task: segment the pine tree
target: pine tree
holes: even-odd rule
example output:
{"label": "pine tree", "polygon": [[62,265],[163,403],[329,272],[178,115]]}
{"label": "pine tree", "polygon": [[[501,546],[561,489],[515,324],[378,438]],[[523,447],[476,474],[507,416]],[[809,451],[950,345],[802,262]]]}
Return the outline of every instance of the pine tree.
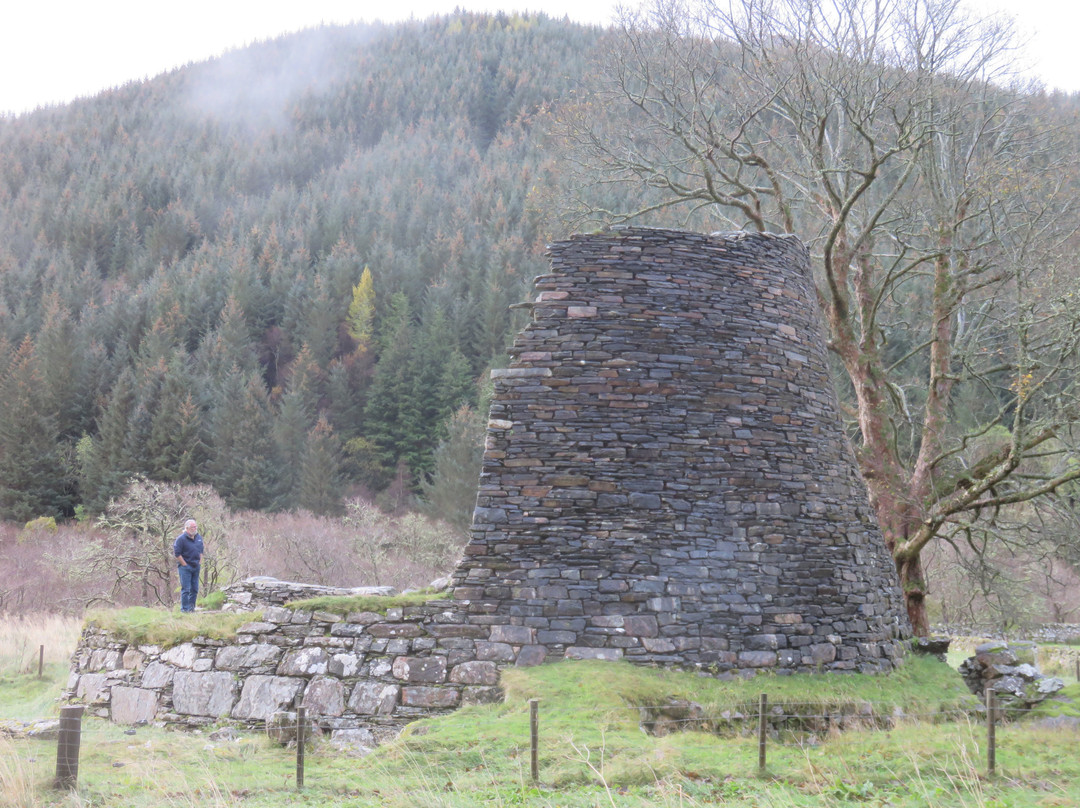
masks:
{"label": "pine tree", "polygon": [[234,509],[260,509],[271,505],[278,478],[272,436],[272,423],[269,402],[261,381],[256,374],[245,375],[235,368],[225,381],[211,419],[211,458],[207,465],[209,481]]}
{"label": "pine tree", "polygon": [[318,414],[318,396],[316,388],[320,375],[311,355],[305,346],[289,368],[287,386],[276,415],[273,430],[278,472],[278,487],[275,508],[288,509],[296,506],[300,493],[301,461],[309,432],[314,425]]}
{"label": "pine tree", "polygon": [[27,336],[17,350],[6,372],[0,380],[0,399],[5,403],[0,412],[0,517],[24,522],[39,516],[59,516],[71,513],[73,506],[74,482],[58,451],[58,431],[55,417],[46,405],[44,384],[31,339]]}
{"label": "pine tree", "polygon": [[450,418],[445,428],[447,435],[434,452],[433,465],[434,470],[430,478],[421,481],[421,494],[424,510],[433,517],[446,521],[462,532],[468,531],[474,510],[483,456],[486,427],[486,415],[468,405],[462,405]]}
{"label": "pine tree", "polygon": [[416,403],[411,399],[414,388],[412,355],[414,339],[408,300],[402,293],[395,293],[381,325],[379,337],[380,352],[365,408],[363,437],[375,448],[376,455],[374,459],[388,478],[398,464],[398,460],[409,448],[411,436],[410,430],[420,420],[412,414]]}
{"label": "pine tree", "polygon": [[81,501],[91,513],[102,512],[110,500],[122,491],[125,483],[136,471],[128,443],[129,423],[136,401],[134,375],[130,369],[125,369],[113,387],[107,403],[99,419],[97,435],[93,437],[88,448],[84,446],[79,455],[80,461],[79,488]]}
{"label": "pine tree", "polygon": [[341,470],[342,466],[341,446],[327,418],[321,417],[308,434],[301,462],[298,503],[300,507],[320,515],[339,515],[342,511],[343,483]]}
{"label": "pine tree", "polygon": [[201,411],[192,389],[197,383],[191,372],[186,355],[178,351],[167,368],[157,408],[152,417],[147,452],[150,476],[154,479],[180,483],[195,483],[201,481],[208,452],[204,434],[206,430]]}

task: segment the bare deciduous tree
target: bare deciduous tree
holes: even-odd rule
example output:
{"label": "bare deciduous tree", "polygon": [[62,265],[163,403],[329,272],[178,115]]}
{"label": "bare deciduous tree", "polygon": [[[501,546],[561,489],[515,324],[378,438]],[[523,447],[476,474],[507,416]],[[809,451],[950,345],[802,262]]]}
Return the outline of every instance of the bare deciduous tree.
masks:
{"label": "bare deciduous tree", "polygon": [[[592,221],[615,222],[681,207],[734,227],[795,233],[808,243],[815,259],[818,297],[861,470],[907,597],[908,612],[917,633],[928,631],[921,552],[935,539],[996,530],[1009,508],[1050,495],[1080,474],[1075,458],[1080,362],[1080,308],[1074,304],[1077,279],[1068,259],[1078,228],[1076,130],[1053,120],[1044,96],[1027,88],[1006,85],[1011,28],[998,20],[966,16],[956,0],[743,0],[657,1],[647,13],[628,14],[592,102],[568,107],[564,119],[569,158],[581,169],[583,210]],[[631,189],[625,199],[646,200],[630,209],[612,203],[618,188]]]}
{"label": "bare deciduous tree", "polygon": [[173,543],[188,518],[196,518],[200,524],[200,532],[208,537],[208,551],[203,560],[204,593],[214,589],[221,578],[228,579],[229,556],[224,538],[229,517],[223,502],[209,486],[185,486],[135,478],[128,483],[122,495],[111,501],[96,523],[102,537],[89,542],[69,560],[69,574],[76,578],[96,580],[100,583],[99,594],[90,601],[114,602],[118,594],[137,588],[143,605],[171,605],[174,600],[176,560],[172,552]]}

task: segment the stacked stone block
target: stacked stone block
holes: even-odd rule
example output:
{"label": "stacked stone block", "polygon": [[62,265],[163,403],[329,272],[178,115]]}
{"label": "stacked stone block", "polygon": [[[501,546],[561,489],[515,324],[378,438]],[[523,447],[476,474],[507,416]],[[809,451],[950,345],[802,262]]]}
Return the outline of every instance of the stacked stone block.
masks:
{"label": "stacked stone block", "polygon": [[419,717],[446,712],[464,704],[489,702],[499,699],[497,660],[513,655],[517,648],[492,648],[497,644],[475,641],[490,631],[465,623],[450,601],[432,601],[426,605],[390,608],[385,613],[357,612],[346,616],[274,607],[252,615],[257,619],[240,627],[235,643],[201,637],[171,648],[122,643],[94,626],[86,629],[74,657],[66,698],[88,704],[93,713],[123,724],[159,721],[199,727],[222,719],[252,724],[264,722],[274,713],[304,705],[313,721],[328,733],[366,729],[376,741]]}
{"label": "stacked stone block", "polygon": [[746,234],[708,236],[674,231],[631,229],[574,238],[551,247],[552,272],[537,279],[533,321],[516,339],[509,368],[493,372],[495,390],[471,542],[453,578],[455,596],[469,612],[468,621],[514,637],[530,661],[563,657],[624,658],[643,663],[701,666],[716,670],[771,668],[783,672],[821,670],[887,671],[897,662],[900,640],[910,634],[899,586],[842,429],[829,379],[806,249],[796,238]]}

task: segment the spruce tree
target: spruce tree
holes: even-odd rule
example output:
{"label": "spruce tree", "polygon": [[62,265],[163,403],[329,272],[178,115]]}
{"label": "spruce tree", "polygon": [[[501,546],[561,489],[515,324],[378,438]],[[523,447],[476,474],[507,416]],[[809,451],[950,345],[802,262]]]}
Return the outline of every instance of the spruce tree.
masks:
{"label": "spruce tree", "polygon": [[261,509],[271,505],[277,480],[269,401],[261,381],[256,374],[243,374],[235,367],[225,381],[211,419],[211,458],[207,465],[209,481],[234,509]]}
{"label": "spruce tree", "polygon": [[58,432],[55,416],[46,405],[45,385],[39,369],[32,341],[28,336],[22,342],[0,382],[0,399],[5,403],[0,412],[0,516],[22,522],[41,516],[59,516],[71,513],[73,506],[74,482],[58,451]]}
{"label": "spruce tree", "polygon": [[341,445],[326,417],[321,417],[308,434],[301,462],[298,506],[319,515],[337,515],[342,512],[343,482]]}

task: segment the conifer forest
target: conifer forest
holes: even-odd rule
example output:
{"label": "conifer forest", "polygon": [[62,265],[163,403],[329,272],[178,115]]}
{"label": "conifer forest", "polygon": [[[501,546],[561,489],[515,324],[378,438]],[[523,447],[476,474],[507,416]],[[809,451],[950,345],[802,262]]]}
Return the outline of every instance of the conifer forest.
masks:
{"label": "conifer forest", "polygon": [[812,248],[838,392],[857,457],[906,588],[921,601],[936,557],[941,581],[976,602],[1019,613],[1033,580],[1049,577],[1044,598],[1065,619],[1080,608],[1064,595],[1080,561],[1077,439],[1080,324],[1071,290],[1079,290],[1080,96],[994,81],[895,53],[858,63],[845,38],[830,63],[805,43],[824,41],[820,31],[791,30],[758,44],[731,18],[705,30],[662,19],[662,2],[653,14],[603,29],[537,15],[461,13],[406,23],[321,27],[252,46],[66,104],[0,120],[0,519],[21,525],[41,517],[96,519],[135,482],[210,489],[234,511],[344,516],[350,496],[426,504],[461,527],[472,511],[491,369],[504,365],[535,276],[547,272],[546,245],[577,230],[628,221],[709,231],[741,228],[797,233]]}

